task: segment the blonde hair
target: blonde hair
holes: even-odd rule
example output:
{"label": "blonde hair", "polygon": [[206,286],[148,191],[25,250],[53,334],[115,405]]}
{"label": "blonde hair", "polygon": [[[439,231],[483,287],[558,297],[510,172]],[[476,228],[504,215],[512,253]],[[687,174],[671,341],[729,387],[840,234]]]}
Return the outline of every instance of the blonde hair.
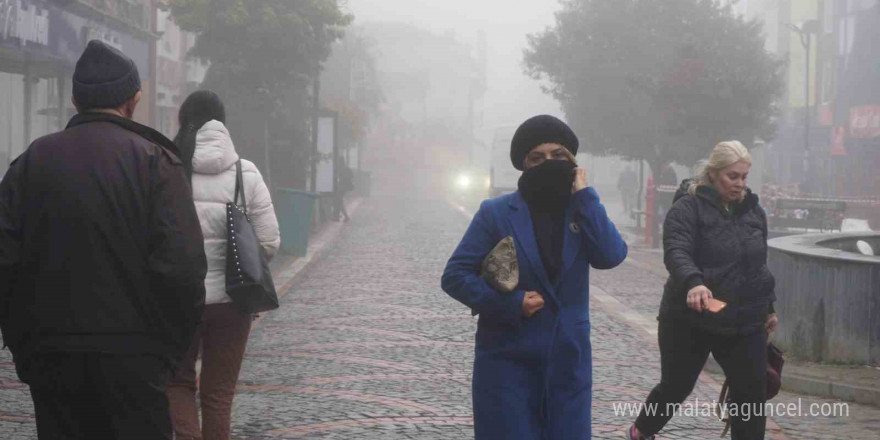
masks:
{"label": "blonde hair", "polygon": [[699,186],[709,186],[713,185],[711,174],[741,161],[752,164],[752,158],[746,147],[741,142],[733,140],[721,142],[715,146],[707,162],[697,174],[695,180],[688,189],[689,194],[694,195]]}

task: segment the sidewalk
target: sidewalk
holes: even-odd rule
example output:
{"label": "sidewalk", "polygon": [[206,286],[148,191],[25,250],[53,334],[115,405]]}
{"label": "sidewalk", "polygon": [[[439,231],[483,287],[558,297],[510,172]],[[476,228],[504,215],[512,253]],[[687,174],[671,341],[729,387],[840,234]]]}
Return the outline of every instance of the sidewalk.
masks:
{"label": "sidewalk", "polygon": [[[273,280],[280,299],[287,294],[296,277],[311,263],[319,258],[330,244],[334,241],[344,227],[345,222],[329,222],[316,233],[311,235],[306,256],[302,257],[293,256],[280,252],[270,263],[270,269],[273,275]],[[363,201],[361,197],[347,202],[346,208],[350,216],[353,216]]]}
{"label": "sidewalk", "polygon": [[[787,356],[783,371],[783,390],[791,392],[876,406],[880,408],[880,368],[868,366],[820,364],[797,359]],[[662,249],[651,249],[634,230],[629,227],[627,231],[630,238],[630,253],[628,263],[664,278],[669,275],[663,263]],[[724,375],[719,366],[711,357],[704,370],[715,375]],[[662,286],[657,286],[658,292],[662,292]],[[783,316],[781,316],[781,325],[785,325]],[[655,309],[652,313],[657,314]]]}

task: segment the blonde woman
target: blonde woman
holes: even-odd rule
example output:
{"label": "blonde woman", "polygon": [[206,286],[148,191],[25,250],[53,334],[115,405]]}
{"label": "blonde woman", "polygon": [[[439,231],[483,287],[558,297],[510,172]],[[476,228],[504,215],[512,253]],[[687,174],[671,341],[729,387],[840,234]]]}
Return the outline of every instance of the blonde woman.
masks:
{"label": "blonde woman", "polygon": [[[665,220],[663,241],[665,264],[670,274],[665,287],[659,315],[659,342],[661,357],[661,381],[648,396],[645,407],[658,409],[655,414],[648,414],[644,408],[626,434],[627,439],[652,439],[672,417],[671,404],[682,403],[691,393],[710,351],[729,379],[733,402],[738,408],[739,417],[731,417],[731,435],[734,440],[755,440],[764,438],[766,420],[762,413],[766,398],[766,357],[767,333],[775,330],[778,320],[773,309],[775,281],[767,266],[767,226],[765,213],[758,203],[758,198],[746,185],[752,161],[747,149],[738,141],[721,142],[714,148],[706,166],[695,180],[683,183]],[[727,305],[718,312],[713,300],[724,301]]]}

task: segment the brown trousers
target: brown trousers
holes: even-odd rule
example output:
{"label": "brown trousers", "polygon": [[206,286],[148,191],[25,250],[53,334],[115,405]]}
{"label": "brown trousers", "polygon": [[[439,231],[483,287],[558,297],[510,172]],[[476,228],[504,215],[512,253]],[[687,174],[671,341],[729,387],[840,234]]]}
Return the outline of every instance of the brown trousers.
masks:
{"label": "brown trousers", "polygon": [[[202,323],[197,330],[191,346],[178,370],[169,382],[167,392],[175,435],[177,440],[228,440],[230,436],[232,403],[253,317],[242,313],[230,303],[206,305]],[[202,362],[200,377],[196,376],[196,361],[201,348]],[[195,396],[198,389],[202,413],[202,421],[200,430],[198,409]]]}

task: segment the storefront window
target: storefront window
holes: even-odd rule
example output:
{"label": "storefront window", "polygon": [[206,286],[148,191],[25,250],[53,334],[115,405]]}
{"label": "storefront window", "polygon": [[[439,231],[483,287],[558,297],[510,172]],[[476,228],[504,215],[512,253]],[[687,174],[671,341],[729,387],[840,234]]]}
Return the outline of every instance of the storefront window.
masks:
{"label": "storefront window", "polygon": [[[0,71],[0,96],[5,97],[0,103],[0,173],[5,174],[10,162],[23,153],[30,143],[38,138],[61,130],[75,112],[70,101],[71,82],[69,78],[33,78],[30,83],[30,94],[26,93],[25,75]],[[31,104],[26,106],[26,100],[29,95]],[[29,111],[30,115],[25,114]]]}
{"label": "storefront window", "polygon": [[4,97],[0,102],[0,170],[4,175],[10,162],[22,152],[27,146],[24,137],[24,76],[12,73],[0,72],[0,96]]}
{"label": "storefront window", "polygon": [[[67,108],[71,105],[68,100],[62,99],[61,92],[59,85],[60,80],[57,78],[41,78],[33,80],[32,89],[32,112],[31,119],[30,142],[42,136],[58,131],[62,128],[61,121],[66,114]],[[67,96],[70,92],[70,88],[65,88],[65,93]]]}

